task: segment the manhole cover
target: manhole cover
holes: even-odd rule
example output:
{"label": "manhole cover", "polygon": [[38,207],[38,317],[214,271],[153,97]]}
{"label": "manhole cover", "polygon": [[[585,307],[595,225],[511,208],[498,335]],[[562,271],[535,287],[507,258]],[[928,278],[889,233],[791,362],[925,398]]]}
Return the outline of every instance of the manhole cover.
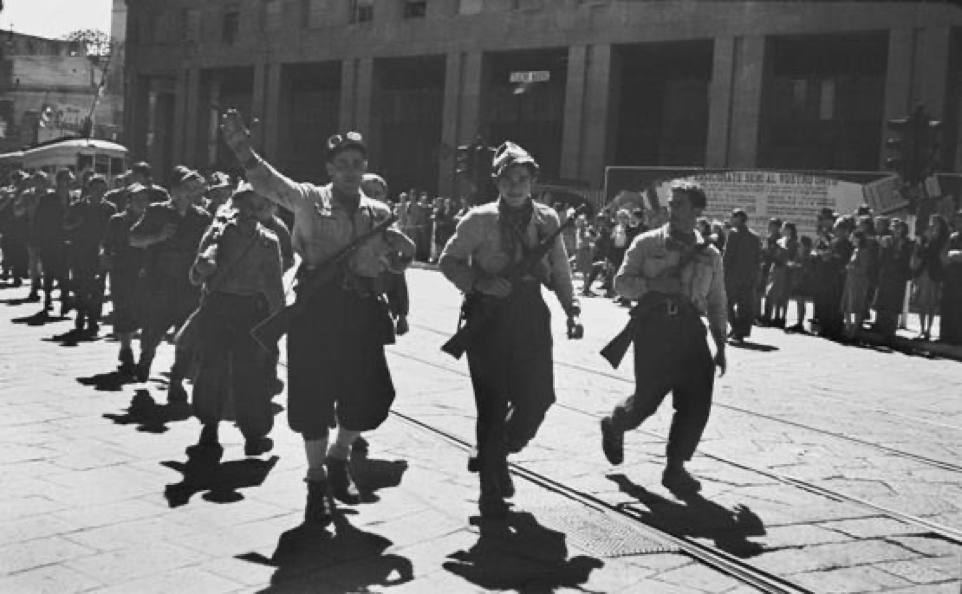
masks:
{"label": "manhole cover", "polygon": [[567,538],[568,543],[584,550],[595,556],[606,557],[614,557],[671,552],[678,552],[678,547],[671,543],[649,536],[643,526],[634,527],[628,522],[614,518],[584,505],[572,503],[542,507],[528,508],[542,526],[564,533]]}

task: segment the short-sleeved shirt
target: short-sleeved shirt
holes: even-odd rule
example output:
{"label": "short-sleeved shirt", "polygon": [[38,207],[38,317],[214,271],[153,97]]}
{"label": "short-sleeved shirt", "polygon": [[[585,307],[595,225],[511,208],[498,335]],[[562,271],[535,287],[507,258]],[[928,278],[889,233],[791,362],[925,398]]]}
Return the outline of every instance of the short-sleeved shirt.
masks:
{"label": "short-sleeved shirt", "polygon": [[[278,172],[270,165],[264,162],[246,171],[248,180],[256,192],[294,212],[292,239],[293,249],[308,267],[320,265],[355,239],[389,218],[392,213],[387,206],[362,194],[355,206],[334,198],[333,185],[318,186],[308,183],[295,182]],[[387,269],[381,256],[399,249],[399,243],[395,240],[400,233],[393,224],[388,232],[365,243],[352,253],[348,262],[349,271],[360,277],[374,278]]]}
{"label": "short-sleeved shirt", "polygon": [[147,249],[147,275],[156,280],[168,279],[178,283],[189,283],[189,271],[192,265],[202,238],[213,218],[204,210],[195,206],[189,206],[183,217],[171,202],[149,205],[142,219],[134,225],[130,232],[132,236],[140,234],[147,235],[155,235],[167,224],[174,224],[177,228],[175,235],[170,239],[154,244]]}
{"label": "short-sleeved shirt", "polygon": [[81,251],[99,250],[105,238],[110,219],[117,214],[116,208],[110,202],[104,201],[92,202],[85,198],[74,203],[68,208],[65,219],[68,224],[79,223],[81,225],[69,232],[69,237],[72,247]]}

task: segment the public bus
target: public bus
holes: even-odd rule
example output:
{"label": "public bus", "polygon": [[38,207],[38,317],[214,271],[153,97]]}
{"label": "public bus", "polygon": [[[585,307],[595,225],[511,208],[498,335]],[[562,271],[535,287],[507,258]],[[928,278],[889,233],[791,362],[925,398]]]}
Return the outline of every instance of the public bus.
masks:
{"label": "public bus", "polygon": [[0,186],[4,185],[9,181],[9,176],[12,172],[23,168],[24,153],[20,151],[6,153],[0,154]]}
{"label": "public bus", "polygon": [[29,172],[42,170],[52,175],[59,169],[68,168],[78,176],[88,169],[107,178],[108,182],[126,171],[127,149],[123,146],[107,140],[79,138],[66,138],[48,142],[23,151],[23,168]]}

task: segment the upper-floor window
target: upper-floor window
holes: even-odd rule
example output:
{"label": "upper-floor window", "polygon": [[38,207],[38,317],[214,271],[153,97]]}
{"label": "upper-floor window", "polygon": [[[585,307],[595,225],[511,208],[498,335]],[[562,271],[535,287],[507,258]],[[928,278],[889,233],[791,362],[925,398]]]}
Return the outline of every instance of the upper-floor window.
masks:
{"label": "upper-floor window", "polygon": [[484,4],[484,0],[460,0],[459,5],[459,14],[464,15],[478,14],[482,12]]}
{"label": "upper-floor window", "polygon": [[226,45],[233,45],[238,37],[240,22],[240,12],[234,8],[224,13],[223,17],[222,38],[222,43]]}
{"label": "upper-floor window", "polygon": [[541,10],[543,7],[543,0],[512,0],[512,10],[517,11],[532,11]]}
{"label": "upper-floor window", "polygon": [[353,0],[353,3],[351,17],[352,17],[351,22],[356,23],[370,22],[373,21],[374,15],[374,0]]}
{"label": "upper-floor window", "polygon": [[405,0],[403,16],[407,19],[414,18],[422,18],[426,16],[427,6],[427,0]]}

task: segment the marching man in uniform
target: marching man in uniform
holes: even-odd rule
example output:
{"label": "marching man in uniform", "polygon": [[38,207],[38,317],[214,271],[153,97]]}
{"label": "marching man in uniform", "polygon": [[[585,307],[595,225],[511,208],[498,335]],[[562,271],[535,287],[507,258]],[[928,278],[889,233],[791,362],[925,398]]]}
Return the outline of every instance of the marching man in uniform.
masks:
{"label": "marching man in uniform", "polygon": [[477,457],[474,463],[481,474],[479,508],[483,518],[504,517],[508,509],[504,499],[513,496],[514,489],[507,465],[507,454],[521,451],[536,434],[549,408],[555,402],[550,313],[542,297],[541,286],[546,285],[555,292],[570,321],[580,315],[580,304],[574,294],[572,275],[563,243],[558,236],[546,256],[519,282],[513,284],[502,274],[561,225],[558,216],[551,207],[534,202],[531,197],[532,183],[538,171],[538,164],[524,149],[508,141],[496,151],[492,169],[500,194],[498,201],[471,209],[463,218],[439,258],[440,271],[473,302],[466,312],[469,325],[474,316],[483,316],[484,320],[468,345],[467,354],[477,408]]}
{"label": "marching man in uniform", "polygon": [[[307,309],[290,328],[287,340],[288,364],[288,420],[291,428],[303,436],[308,463],[306,521],[325,526],[332,521],[333,505],[330,495],[346,503],[357,503],[360,495],[354,483],[349,460],[352,445],[362,431],[374,430],[387,418],[395,393],[383,346],[394,339],[391,317],[374,290],[374,281],[386,267],[382,258],[389,255],[407,265],[413,257],[413,243],[393,227],[362,245],[342,264],[335,280],[309,296],[302,292],[297,299],[307,299]],[[332,183],[324,186],[294,182],[275,170],[252,150],[247,130],[239,113],[231,109],[223,116],[221,128],[225,140],[243,166],[254,191],[294,212],[293,245],[302,262],[298,275],[299,286],[307,287],[311,277],[331,256],[390,217],[389,207],[364,195],[360,187],[367,168],[367,148],[358,132],[333,135],[327,142],[326,169]],[[338,425],[337,439],[328,447],[329,429]]]}
{"label": "marching man in uniform", "polygon": [[[717,249],[695,231],[695,222],[706,206],[707,199],[702,187],[692,182],[677,180],[671,183],[668,205],[669,222],[662,227],[642,234],[633,241],[614,280],[614,288],[622,297],[639,301],[629,324],[634,344],[635,392],[601,421],[603,452],[613,465],[622,464],[624,433],[636,428],[655,412],[669,391],[673,394],[674,413],[667,444],[667,467],[663,475],[663,485],[677,495],[700,491],[700,483],[687,472],[685,465],[693,456],[708,420],[711,407],[715,367],[724,375],[726,367],[727,304],[722,259]],[[713,360],[700,316],[705,316],[717,350]]]}

